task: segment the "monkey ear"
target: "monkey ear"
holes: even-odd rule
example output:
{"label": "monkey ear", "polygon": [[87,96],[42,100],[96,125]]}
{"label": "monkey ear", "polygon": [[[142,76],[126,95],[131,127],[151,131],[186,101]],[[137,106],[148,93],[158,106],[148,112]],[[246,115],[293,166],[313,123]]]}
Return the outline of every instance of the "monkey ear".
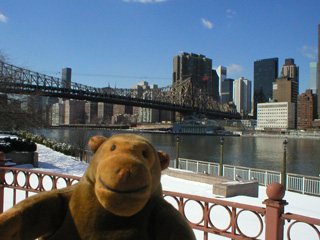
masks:
{"label": "monkey ear", "polygon": [[92,137],[89,141],[88,146],[89,144],[89,147],[93,153],[95,153],[102,143],[107,140],[107,138],[103,136],[96,136]]}
{"label": "monkey ear", "polygon": [[157,153],[160,161],[161,169],[162,170],[164,170],[169,166],[170,162],[170,158],[168,154],[162,151],[158,151]]}

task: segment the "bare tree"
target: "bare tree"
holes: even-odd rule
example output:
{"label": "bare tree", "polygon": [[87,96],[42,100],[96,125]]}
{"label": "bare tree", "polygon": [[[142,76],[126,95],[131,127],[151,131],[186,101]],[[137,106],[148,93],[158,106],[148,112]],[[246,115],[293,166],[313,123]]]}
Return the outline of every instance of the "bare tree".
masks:
{"label": "bare tree", "polygon": [[[44,121],[42,120],[42,116],[40,116],[34,111],[29,107],[23,107],[23,104],[27,103],[26,99],[32,99],[38,96],[33,96],[27,97],[23,95],[19,94],[8,94],[0,91],[0,129],[7,130],[13,130],[39,128],[44,126]],[[7,83],[7,81],[13,76],[8,76],[0,72],[0,82],[4,87]],[[8,57],[1,48],[0,50],[0,61],[4,62],[8,62]],[[29,105],[32,106],[32,104]]]}
{"label": "bare tree", "polygon": [[75,147],[77,152],[76,153],[77,157],[78,155],[80,159],[80,161],[84,161],[88,162],[89,152],[87,149],[89,138],[90,140],[90,137],[87,131],[85,129],[82,131],[76,131],[72,133],[72,137],[69,143]]}

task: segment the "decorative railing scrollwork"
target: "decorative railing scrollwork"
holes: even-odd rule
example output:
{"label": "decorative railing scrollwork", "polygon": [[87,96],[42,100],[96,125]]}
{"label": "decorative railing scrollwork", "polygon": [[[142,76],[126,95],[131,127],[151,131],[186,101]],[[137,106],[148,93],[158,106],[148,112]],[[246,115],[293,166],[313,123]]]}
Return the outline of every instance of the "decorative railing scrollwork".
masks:
{"label": "decorative railing scrollwork", "polygon": [[319,240],[320,238],[320,219],[317,219],[309,217],[296,214],[288,213],[286,213],[282,215],[282,219],[286,220],[290,223],[288,228],[287,229],[287,233],[286,235],[288,240],[292,240],[296,238],[293,237],[292,239],[292,231],[294,230],[294,226],[296,226],[299,224],[303,224],[309,226],[309,229],[313,230],[315,239],[316,239],[317,236]]}
{"label": "decorative railing scrollwork", "polygon": [[[266,210],[265,208],[221,200],[217,199],[201,197],[192,195],[178,193],[174,192],[164,191],[164,197],[173,199],[175,204],[172,205],[177,205],[177,209],[183,214],[188,221],[191,227],[199,230],[203,231],[204,235],[204,239],[208,239],[208,234],[216,234],[227,237],[233,239],[240,239],[239,237],[251,239],[258,239],[262,234],[264,227],[262,218],[265,216]],[[257,232],[254,236],[249,236],[249,234],[242,230],[238,223],[239,217],[245,211],[251,213],[258,218],[257,222],[259,226]],[[225,210],[227,219],[226,223],[226,227],[217,226],[217,224],[213,222],[214,215],[213,210],[218,207],[220,207]],[[199,220],[194,221],[190,219],[193,216],[188,213],[188,203],[192,202],[200,206],[198,209],[197,214],[202,216],[197,216]],[[247,222],[248,218],[243,221]]]}

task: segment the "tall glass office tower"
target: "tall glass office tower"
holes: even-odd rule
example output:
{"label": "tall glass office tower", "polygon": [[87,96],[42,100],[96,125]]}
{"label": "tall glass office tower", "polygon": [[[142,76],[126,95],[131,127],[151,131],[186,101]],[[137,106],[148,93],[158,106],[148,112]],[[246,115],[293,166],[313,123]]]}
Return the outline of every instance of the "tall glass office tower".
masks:
{"label": "tall glass office tower", "polygon": [[314,62],[310,63],[310,78],[309,87],[312,91],[313,94],[317,94],[318,88],[318,69],[317,64],[318,66],[317,62]]}
{"label": "tall glass office tower", "polygon": [[272,58],[268,59],[258,60],[254,62],[254,116],[256,119],[257,113],[257,104],[260,103],[268,102],[272,97],[273,89],[273,84],[272,84],[278,77],[278,58]]}
{"label": "tall glass office tower", "polygon": [[318,89],[317,93],[318,97],[317,95],[318,101],[317,100],[318,105],[317,108],[317,114],[319,119],[320,113],[320,87],[319,89],[320,83],[320,23],[318,26],[318,67],[317,71],[318,75],[317,78],[318,76]]}

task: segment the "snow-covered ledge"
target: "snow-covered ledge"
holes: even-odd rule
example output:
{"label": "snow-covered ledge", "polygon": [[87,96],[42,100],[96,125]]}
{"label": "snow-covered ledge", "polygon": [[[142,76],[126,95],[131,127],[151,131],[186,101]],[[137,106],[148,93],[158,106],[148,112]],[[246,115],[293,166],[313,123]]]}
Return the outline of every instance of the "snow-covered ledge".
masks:
{"label": "snow-covered ledge", "polygon": [[235,181],[229,178],[218,176],[213,176],[208,174],[202,173],[195,173],[191,171],[184,170],[171,168],[168,168],[161,173],[171,176],[187,180],[205,183],[212,184],[213,188],[212,193],[216,195],[224,196],[225,197],[229,197],[241,195],[254,197],[258,197],[258,192],[259,186],[257,181]]}

